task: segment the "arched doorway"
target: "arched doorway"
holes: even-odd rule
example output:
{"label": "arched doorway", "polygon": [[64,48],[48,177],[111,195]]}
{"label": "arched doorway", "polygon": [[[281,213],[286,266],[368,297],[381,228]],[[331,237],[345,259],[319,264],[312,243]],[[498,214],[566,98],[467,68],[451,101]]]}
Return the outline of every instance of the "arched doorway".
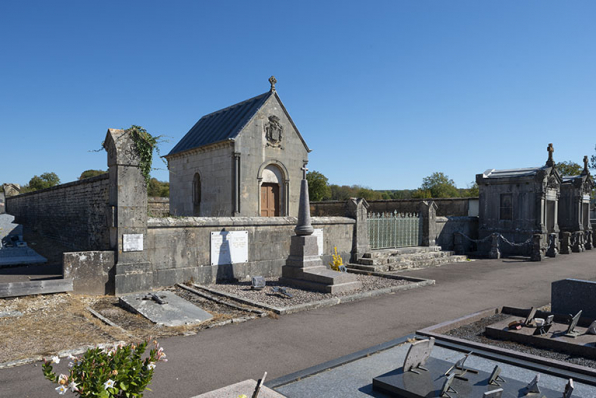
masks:
{"label": "arched doorway", "polygon": [[262,217],[273,217],[282,215],[283,192],[282,188],[284,179],[281,170],[277,167],[273,165],[269,165],[263,170],[260,191],[260,213]]}

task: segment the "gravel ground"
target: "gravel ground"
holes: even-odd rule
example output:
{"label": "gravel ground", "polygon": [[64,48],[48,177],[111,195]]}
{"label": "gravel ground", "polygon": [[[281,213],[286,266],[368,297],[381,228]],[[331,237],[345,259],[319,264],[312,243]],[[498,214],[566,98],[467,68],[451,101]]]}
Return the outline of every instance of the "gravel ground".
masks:
{"label": "gravel ground", "polygon": [[490,338],[484,335],[485,327],[489,325],[503,320],[511,316],[507,314],[497,314],[473,323],[456,329],[451,330],[445,333],[446,335],[481,343],[499,347],[547,358],[593,368],[596,368],[596,360],[580,357],[570,356],[570,355],[518,343]]}
{"label": "gravel ground", "polygon": [[[335,294],[323,293],[293,288],[279,282],[277,277],[266,278],[266,287],[261,290],[257,290],[251,289],[251,282],[222,283],[207,285],[206,287],[212,290],[230,294],[262,304],[278,308],[283,308],[330,299],[336,297],[346,296],[358,293],[377,290],[387,288],[409,284],[414,282],[401,279],[393,279],[367,275],[353,274],[358,280],[362,282],[362,288],[354,291]],[[272,287],[285,287],[287,292],[294,296],[290,298],[273,291]]]}

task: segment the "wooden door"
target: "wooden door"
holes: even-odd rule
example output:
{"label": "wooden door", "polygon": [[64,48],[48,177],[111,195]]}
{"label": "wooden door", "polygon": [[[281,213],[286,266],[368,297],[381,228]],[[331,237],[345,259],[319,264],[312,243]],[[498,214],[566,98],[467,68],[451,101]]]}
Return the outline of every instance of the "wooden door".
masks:
{"label": "wooden door", "polygon": [[279,185],[270,183],[263,183],[261,186],[261,217],[272,217],[280,215],[279,196]]}

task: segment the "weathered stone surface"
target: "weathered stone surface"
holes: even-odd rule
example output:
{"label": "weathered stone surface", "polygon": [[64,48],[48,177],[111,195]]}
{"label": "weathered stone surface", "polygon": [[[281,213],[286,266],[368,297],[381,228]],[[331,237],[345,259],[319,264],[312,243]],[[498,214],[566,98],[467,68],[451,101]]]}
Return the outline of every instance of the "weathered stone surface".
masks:
{"label": "weathered stone surface", "polygon": [[69,252],[63,254],[63,272],[64,278],[73,278],[73,292],[77,294],[96,295],[114,294],[115,290],[114,282],[115,262],[113,251],[88,251],[84,252]]}
{"label": "weathered stone surface", "polygon": [[556,281],[551,284],[551,302],[552,312],[558,314],[575,314],[582,309],[582,316],[589,318],[596,318],[596,282],[576,279],[565,279]]}
{"label": "weathered stone surface", "polygon": [[[257,383],[254,379],[244,381],[212,391],[192,397],[193,398],[212,398],[233,397],[237,397],[241,395],[246,395],[247,397],[251,397]],[[260,398],[284,398],[285,396],[274,391],[266,386],[262,386],[258,396]]]}
{"label": "weathered stone surface", "polygon": [[171,327],[195,324],[203,322],[212,319],[212,315],[193,304],[179,297],[172,292],[154,292],[165,304],[160,304],[156,300],[148,298],[148,293],[141,293],[126,295],[120,297],[120,303],[144,316],[148,319],[157,324]]}

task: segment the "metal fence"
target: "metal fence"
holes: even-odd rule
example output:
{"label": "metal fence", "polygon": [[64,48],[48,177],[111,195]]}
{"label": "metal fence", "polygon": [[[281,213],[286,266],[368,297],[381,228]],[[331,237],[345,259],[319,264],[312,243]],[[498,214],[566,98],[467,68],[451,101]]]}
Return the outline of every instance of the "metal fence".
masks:
{"label": "metal fence", "polygon": [[378,249],[420,246],[422,242],[422,218],[419,214],[394,212],[392,213],[370,213],[367,220],[369,241],[371,249]]}

